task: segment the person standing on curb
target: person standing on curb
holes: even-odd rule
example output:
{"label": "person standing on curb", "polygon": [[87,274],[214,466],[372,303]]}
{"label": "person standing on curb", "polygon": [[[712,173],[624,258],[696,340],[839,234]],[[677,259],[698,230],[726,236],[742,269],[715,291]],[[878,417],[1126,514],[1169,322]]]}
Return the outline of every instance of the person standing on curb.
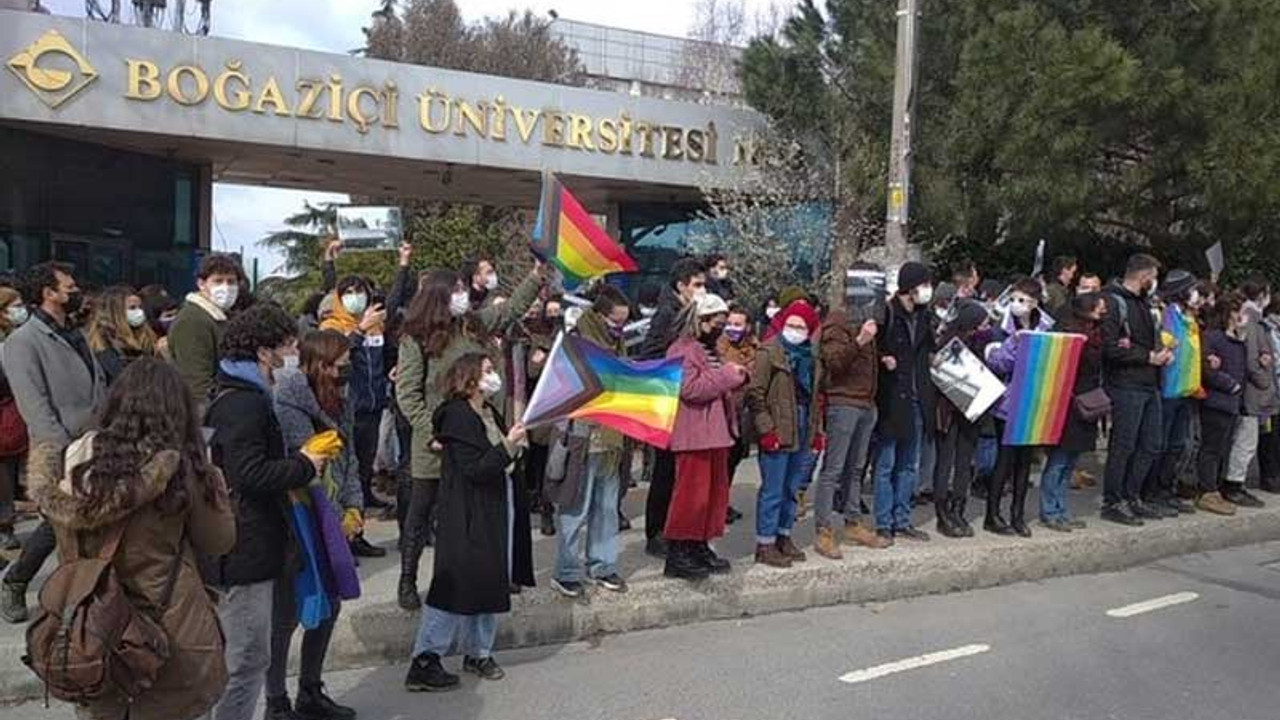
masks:
{"label": "person standing on curb", "polygon": [[1246,381],[1243,385],[1242,410],[1230,453],[1223,495],[1228,501],[1243,507],[1260,508],[1266,504],[1246,489],[1246,480],[1257,455],[1262,424],[1268,418],[1280,413],[1280,397],[1276,391],[1274,371],[1277,352],[1263,323],[1264,311],[1270,303],[1271,287],[1264,278],[1254,278],[1241,285],[1240,291],[1244,298],[1241,311],[1246,341]]}
{"label": "person standing on curb", "polygon": [[230,311],[235,307],[239,296],[240,267],[231,255],[214,253],[204,257],[197,273],[197,292],[188,294],[184,303],[168,332],[168,348],[173,361],[202,408],[207,403],[214,388],[218,369],[220,340]]}
{"label": "person standing on curb", "polygon": [[1172,359],[1161,371],[1162,419],[1162,452],[1150,471],[1143,492],[1143,501],[1168,517],[1194,512],[1194,507],[1177,496],[1177,471],[1190,439],[1193,419],[1202,390],[1201,369],[1204,353],[1201,347],[1199,313],[1202,303],[1196,278],[1188,272],[1175,269],[1167,273],[1159,293],[1165,305],[1161,313],[1162,345],[1171,349]]}
{"label": "person standing on curb", "polygon": [[[974,460],[982,424],[987,417],[986,413],[973,422],[945,398],[938,401],[937,424],[937,460],[932,480],[936,520],[939,533],[947,537],[972,537],[974,532],[966,516],[966,508],[974,471]],[[952,339],[959,339],[980,362],[984,356],[984,342],[990,333],[988,312],[985,306],[974,300],[958,299],[949,320],[941,329],[938,345],[939,352],[943,352]]]}
{"label": "person standing on curb", "polygon": [[1243,405],[1244,386],[1247,381],[1247,321],[1242,312],[1243,299],[1236,293],[1228,293],[1219,299],[1215,308],[1213,326],[1206,336],[1204,383],[1208,393],[1201,407],[1201,444],[1197,460],[1197,472],[1200,494],[1196,502],[1197,508],[1209,513],[1226,516],[1235,515],[1237,505],[1226,496],[1224,482],[1228,461]]}
{"label": "person standing on curb", "polygon": [[[759,347],[750,313],[744,306],[730,305],[728,319],[723,333],[717,344],[717,353],[723,362],[738,365],[749,370],[754,367]],[[745,389],[740,388],[732,397],[733,410],[736,414],[738,432],[729,459],[729,475],[731,486],[741,461],[749,457],[754,439],[754,428],[746,398]],[[732,525],[744,516],[733,506],[731,497],[725,523]]]}

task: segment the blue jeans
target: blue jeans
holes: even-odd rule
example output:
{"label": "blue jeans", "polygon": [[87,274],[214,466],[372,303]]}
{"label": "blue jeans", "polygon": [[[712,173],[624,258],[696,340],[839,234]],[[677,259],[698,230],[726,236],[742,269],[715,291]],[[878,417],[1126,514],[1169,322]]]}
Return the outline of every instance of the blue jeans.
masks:
{"label": "blue jeans", "polygon": [[797,414],[797,441],[794,450],[770,453],[761,451],[758,458],[761,480],[757,503],[756,533],[758,544],[771,544],[780,536],[790,536],[795,525],[798,494],[801,488],[807,486],[816,463],[816,454],[812,451],[808,423],[808,407],[799,407]]}
{"label": "blue jeans", "polygon": [[912,513],[912,500],[919,476],[919,463],[923,432],[923,418],[920,404],[916,401],[913,408],[914,421],[912,437],[902,440],[882,437],[876,464],[875,512],[877,530],[902,530],[913,526]]}
{"label": "blue jeans", "polygon": [[473,615],[460,615],[426,605],[423,613],[413,651],[413,658],[426,653],[432,653],[441,657],[447,656],[455,645],[465,656],[477,658],[491,657],[495,641],[498,615],[489,613]]}
{"label": "blue jeans", "polygon": [[1066,500],[1070,480],[1073,476],[1080,453],[1074,452],[1060,448],[1055,448],[1049,454],[1042,472],[1040,494],[1040,519],[1045,522],[1056,520],[1070,520],[1070,515]]}
{"label": "blue jeans", "polygon": [[[585,484],[578,508],[560,508],[556,519],[558,539],[558,552],[555,574],[556,579],[563,582],[582,582],[586,577],[601,578],[617,573],[618,543],[618,497],[620,489],[619,456],[615,451],[589,454]],[[585,571],[578,549],[585,531],[587,567]]]}

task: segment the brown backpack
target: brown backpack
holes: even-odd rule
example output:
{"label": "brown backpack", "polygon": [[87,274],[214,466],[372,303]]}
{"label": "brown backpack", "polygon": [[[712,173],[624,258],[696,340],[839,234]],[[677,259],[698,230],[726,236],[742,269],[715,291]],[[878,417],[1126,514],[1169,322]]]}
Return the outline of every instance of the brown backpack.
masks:
{"label": "brown backpack", "polygon": [[44,683],[47,695],[78,705],[108,695],[119,695],[131,701],[151,689],[170,654],[170,639],[158,620],[171,601],[185,545],[185,533],[167,580],[159,612],[155,618],[137,608],[120,583],[112,562],[129,521],[125,520],[112,529],[97,557],[83,557],[76,534],[62,561],[39,592],[39,608],[27,631],[27,664]]}

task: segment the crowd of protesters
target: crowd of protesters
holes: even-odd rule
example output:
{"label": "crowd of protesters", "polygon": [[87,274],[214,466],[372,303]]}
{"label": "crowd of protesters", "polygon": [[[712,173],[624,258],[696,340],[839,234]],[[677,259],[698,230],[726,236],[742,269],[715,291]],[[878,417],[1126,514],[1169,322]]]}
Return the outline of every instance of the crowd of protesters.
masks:
{"label": "crowd of protesters", "polygon": [[[492,681],[505,676],[493,655],[498,616],[511,610],[511,596],[534,584],[531,517],[558,544],[551,588],[567,598],[629,589],[619,558],[619,535],[631,526],[621,504],[628,488],[646,479],[645,551],[664,560],[666,576],[695,582],[733,567],[712,546],[744,513],[730,505],[731,483],[753,453],[760,469],[753,532],[757,565],[781,569],[809,560],[793,536],[812,508],[816,555],[839,560],[849,548],[883,551],[897,543],[930,541],[921,517],[928,504],[939,535],[972,538],[970,498],[985,503],[981,526],[989,534],[1030,537],[1034,527],[1065,534],[1087,526],[1068,504],[1069,488],[1097,484],[1080,461],[1106,438],[1100,520],[1132,527],[1199,511],[1224,516],[1264,504],[1247,486],[1280,493],[1280,304],[1261,278],[1228,290],[1139,253],[1108,283],[1063,256],[1042,276],[987,280],[973,263],[961,262],[948,273],[910,261],[885,278],[890,289],[868,303],[831,304],[801,288],[784,288],[754,311],[736,296],[731,257],[685,258],[673,263],[668,282],[633,299],[603,281],[579,295],[564,295],[541,263],[504,293],[494,262],[484,259],[414,275],[405,245],[391,288],[335,272],[342,245],[333,241],[325,251],[325,285],[296,315],[254,295],[235,258],[210,254],[199,267],[196,291],[179,301],[157,286],[81,292],[72,266],[47,262],[0,281],[0,546],[21,553],[0,581],[0,616],[12,623],[28,622],[30,585],[53,550],[124,547],[111,559],[128,595],[153,613],[178,647],[150,691],[137,698],[110,692],[80,704],[82,717],[249,719],[265,695],[266,717],[349,720],[357,714],[326,695],[321,672],[340,605],[303,631],[293,698],[285,681],[292,636],[297,632],[300,552],[286,513],[291,492],[317,486],[327,498],[354,557],[381,557],[388,551],[363,537],[369,514],[395,507],[401,568],[396,601],[421,617],[405,687],[411,691],[447,690],[460,684],[442,660],[459,650],[464,671]],[[611,428],[580,420],[528,430],[512,417],[541,375],[560,331],[622,357],[678,360],[684,372],[670,446],[646,448]],[[1066,427],[1056,447],[1003,444],[1004,407],[971,418],[940,393],[930,372],[938,353],[958,342],[1002,380],[1010,380],[1025,332],[1068,332],[1085,337]],[[42,521],[19,542],[15,507],[25,488]],[[389,445],[396,482],[394,502],[379,496],[375,468]],[[419,593],[419,565],[426,547],[434,547],[430,588]],[[341,451],[320,454],[309,441],[327,431],[341,438]],[[1033,480],[1039,487],[1038,525],[1028,519],[1026,503]]]}

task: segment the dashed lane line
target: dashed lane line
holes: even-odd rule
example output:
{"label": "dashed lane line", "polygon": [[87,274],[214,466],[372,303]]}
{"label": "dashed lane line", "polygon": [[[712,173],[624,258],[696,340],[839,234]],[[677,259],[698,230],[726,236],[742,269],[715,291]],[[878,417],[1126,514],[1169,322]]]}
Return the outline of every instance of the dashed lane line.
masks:
{"label": "dashed lane line", "polygon": [[1113,609],[1107,610],[1106,615],[1113,618],[1122,619],[1194,601],[1199,598],[1199,594],[1192,592],[1181,592]]}
{"label": "dashed lane line", "polygon": [[972,644],[952,649],[930,653],[869,668],[850,672],[840,677],[840,681],[849,684],[855,684],[865,682],[901,672],[916,669],[980,654],[990,651],[990,646],[985,644]]}

